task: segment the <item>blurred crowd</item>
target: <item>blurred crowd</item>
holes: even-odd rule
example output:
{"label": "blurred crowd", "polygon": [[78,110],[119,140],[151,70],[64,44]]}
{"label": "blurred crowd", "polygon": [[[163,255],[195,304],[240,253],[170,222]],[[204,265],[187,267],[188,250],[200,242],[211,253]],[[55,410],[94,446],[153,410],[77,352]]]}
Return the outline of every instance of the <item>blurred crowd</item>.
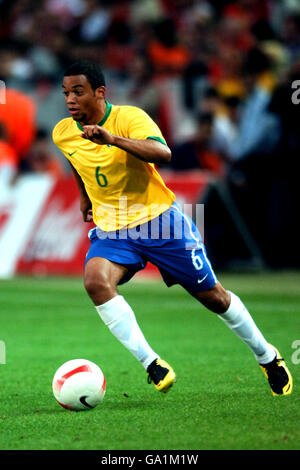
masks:
{"label": "blurred crowd", "polygon": [[[0,105],[0,167],[4,176],[26,171],[48,172],[58,177],[68,170],[64,160],[51,143],[51,132],[56,122],[67,115],[61,89],[63,69],[78,59],[90,59],[100,63],[106,76],[108,101],[117,104],[130,104],[142,107],[159,125],[173,152],[173,157],[169,169],[175,171],[202,169],[227,182],[254,233],[263,231],[265,239],[261,242],[269,246],[269,236],[273,239],[272,250],[295,235],[293,224],[294,213],[297,209],[300,136],[298,129],[299,107],[291,101],[292,83],[300,77],[300,2],[295,0],[18,0],[0,0],[0,78],[6,85],[6,106]],[[284,256],[278,249],[277,257]]]}

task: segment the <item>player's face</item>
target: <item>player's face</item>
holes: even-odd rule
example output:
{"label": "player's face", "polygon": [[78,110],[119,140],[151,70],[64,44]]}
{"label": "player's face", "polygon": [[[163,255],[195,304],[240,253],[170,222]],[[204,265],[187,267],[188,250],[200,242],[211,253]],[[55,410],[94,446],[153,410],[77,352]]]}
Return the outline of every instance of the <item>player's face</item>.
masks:
{"label": "player's face", "polygon": [[99,121],[99,116],[102,110],[101,105],[104,101],[105,95],[105,87],[103,86],[93,90],[85,75],[76,75],[64,77],[63,84],[63,91],[68,109],[74,120],[88,124],[93,124]]}

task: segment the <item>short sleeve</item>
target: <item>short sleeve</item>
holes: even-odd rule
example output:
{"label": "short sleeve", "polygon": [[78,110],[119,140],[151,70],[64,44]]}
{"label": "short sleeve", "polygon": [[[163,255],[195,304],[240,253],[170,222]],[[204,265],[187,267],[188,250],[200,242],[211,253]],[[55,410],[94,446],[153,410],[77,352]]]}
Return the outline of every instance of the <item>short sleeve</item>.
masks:
{"label": "short sleeve", "polygon": [[120,115],[122,132],[123,136],[128,138],[141,140],[146,139],[153,139],[158,141],[166,145],[166,142],[158,126],[146,112],[141,109],[136,107],[124,106]]}
{"label": "short sleeve", "polygon": [[59,147],[61,142],[62,141],[64,136],[64,132],[66,131],[67,125],[67,119],[64,119],[62,120],[56,124],[52,132],[52,139],[55,145]]}
{"label": "short sleeve", "polygon": [[69,134],[68,130],[70,125],[70,118],[66,118],[57,123],[52,132],[52,139],[54,143],[58,148],[65,156],[68,160],[69,159],[67,149],[68,149],[69,139]]}

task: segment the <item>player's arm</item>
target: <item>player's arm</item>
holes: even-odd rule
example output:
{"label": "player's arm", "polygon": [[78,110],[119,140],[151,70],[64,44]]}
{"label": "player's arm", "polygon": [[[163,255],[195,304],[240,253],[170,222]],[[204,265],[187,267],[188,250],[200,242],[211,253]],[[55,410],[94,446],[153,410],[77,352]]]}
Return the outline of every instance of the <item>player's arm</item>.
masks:
{"label": "player's arm", "polygon": [[82,212],[83,220],[86,222],[90,222],[93,220],[92,217],[92,204],[86,192],[86,190],[83,182],[80,176],[77,172],[73,165],[69,162],[77,184],[79,190],[80,196],[80,211]]}
{"label": "player's arm", "polygon": [[111,145],[122,149],[140,159],[146,162],[153,163],[162,164],[170,162],[171,158],[171,151],[168,146],[161,143],[153,139],[143,139],[143,140],[127,138],[112,134],[102,127],[95,125],[88,125],[83,127],[84,132],[81,136],[94,142],[99,145]]}

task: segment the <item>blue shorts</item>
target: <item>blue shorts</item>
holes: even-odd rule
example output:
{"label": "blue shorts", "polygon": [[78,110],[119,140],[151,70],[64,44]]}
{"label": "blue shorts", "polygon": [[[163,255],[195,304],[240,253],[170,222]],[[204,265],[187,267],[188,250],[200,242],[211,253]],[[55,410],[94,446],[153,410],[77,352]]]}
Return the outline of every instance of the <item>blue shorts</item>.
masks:
{"label": "blue shorts", "polygon": [[192,293],[203,291],[213,288],[218,280],[207,257],[205,248],[199,231],[192,219],[182,212],[177,204],[173,203],[171,207],[159,216],[146,223],[140,225],[131,229],[125,229],[113,232],[105,232],[97,227],[90,230],[89,235],[91,245],[86,257],[85,264],[90,259],[96,257],[102,257],[126,267],[128,271],[119,284],[125,283],[137,272],[145,268],[148,261],[158,267],[164,281],[168,287],[175,284],[179,284]]}

